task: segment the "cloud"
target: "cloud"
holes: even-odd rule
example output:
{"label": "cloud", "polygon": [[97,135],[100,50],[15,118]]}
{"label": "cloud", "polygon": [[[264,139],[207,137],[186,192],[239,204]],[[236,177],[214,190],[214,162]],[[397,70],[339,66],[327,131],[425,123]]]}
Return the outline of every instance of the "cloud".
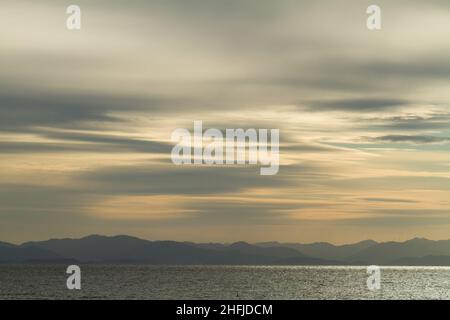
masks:
{"label": "cloud", "polygon": [[448,210],[430,209],[425,208],[425,209],[412,210],[408,209],[405,210],[401,209],[393,210],[395,209],[376,210],[371,214],[367,214],[366,217],[360,218],[350,219],[334,222],[337,224],[344,224],[349,226],[368,227],[373,227],[377,229],[386,230],[392,229],[393,232],[402,228],[407,228],[411,226],[419,226],[418,232],[425,229],[430,226],[437,226],[442,225],[447,228],[450,223],[450,216]]}
{"label": "cloud", "polygon": [[120,121],[117,117],[110,115],[115,111],[132,110],[138,107],[142,107],[142,101],[138,101],[136,98],[110,95],[98,95],[75,93],[46,93],[18,92],[14,94],[0,93],[0,131],[26,131],[34,127],[41,126],[64,128],[68,126],[79,128],[83,126],[86,122],[97,122],[99,123]]}
{"label": "cloud", "polygon": [[109,142],[105,139],[103,142],[83,143],[51,142],[22,142],[0,141],[0,152],[7,154],[57,153],[70,153],[74,152],[79,153],[128,153],[132,152],[154,154],[162,154],[166,155],[170,152],[172,145],[161,142],[140,140],[136,139],[123,139],[115,141],[112,138]]}
{"label": "cloud", "polygon": [[176,166],[168,162],[168,167],[156,167],[151,165],[145,166],[139,165],[105,168],[85,173],[80,177],[81,181],[87,188],[108,194],[145,194],[149,195],[166,194],[209,194],[232,193],[255,187],[264,188],[272,188],[289,185],[289,181],[278,175],[268,177],[259,175],[259,166],[215,166],[211,167],[203,166]]}
{"label": "cloud", "polygon": [[418,203],[418,201],[411,200],[407,199],[403,199],[387,198],[369,197],[365,198],[361,198],[362,200],[370,202],[378,202],[397,203]]}
{"label": "cloud", "polygon": [[441,137],[422,135],[384,135],[386,136],[381,136],[373,138],[371,138],[371,140],[376,141],[388,142],[399,143],[405,143],[403,142],[410,143],[422,144],[433,143],[441,143],[450,141],[450,138],[446,137]]}
{"label": "cloud", "polygon": [[[94,225],[100,233],[113,223],[86,214],[86,208],[110,207],[104,213],[120,217],[129,204],[138,218],[153,210],[158,219],[166,211],[193,210],[195,215],[177,222],[195,236],[203,222],[219,233],[204,233],[213,240],[220,236],[222,224],[227,224],[233,230],[245,223],[245,236],[258,223],[269,225],[261,237],[278,232],[277,224],[290,223],[288,212],[325,221],[337,216],[371,216],[369,207],[409,206],[401,197],[413,190],[429,189],[433,195],[422,201],[430,205],[445,201],[434,197],[437,192],[448,193],[448,180],[442,167],[450,162],[446,143],[450,134],[449,96],[450,70],[448,32],[450,25],[448,1],[400,1],[379,3],[389,16],[380,32],[370,32],[365,27],[366,6],[359,1],[179,0],[132,1],[127,4],[119,0],[79,1],[83,14],[82,31],[66,32],[64,7],[51,0],[27,3],[27,10],[15,0],[5,0],[1,4],[7,14],[0,21],[0,122],[2,174],[0,178],[1,215],[8,218],[1,231],[12,239],[25,225],[30,226],[23,238],[33,237],[35,228],[59,235],[61,231],[76,232]],[[193,120],[204,120],[205,127],[228,128],[281,128],[281,172],[275,176],[259,176],[259,167],[176,167],[170,163],[170,133],[179,126],[190,128]],[[319,232],[313,237],[357,237],[357,228],[341,228],[331,222],[329,232]],[[376,144],[413,143],[426,145],[405,150],[402,145],[363,153],[360,149]],[[151,229],[167,236],[180,235],[170,227]],[[115,225],[125,234],[132,222],[125,219]],[[301,240],[303,234],[292,229],[291,237]],[[399,191],[394,195],[382,193],[386,189]],[[152,208],[152,197],[158,197],[158,205]],[[52,226],[54,216],[59,221],[58,228]],[[362,144],[360,137],[374,137]],[[87,223],[71,224],[76,219]],[[299,202],[285,201],[285,197]]]}
{"label": "cloud", "polygon": [[[408,114],[401,114],[393,116],[383,117],[369,117],[371,118],[360,119],[361,124],[357,125],[363,128],[381,131],[388,130],[410,131],[427,130],[441,130],[450,128],[450,114],[446,112],[426,112],[426,115]],[[428,111],[429,107],[424,110]]]}
{"label": "cloud", "polygon": [[373,112],[394,109],[410,104],[411,102],[406,100],[398,99],[374,99],[360,98],[358,99],[344,99],[324,101],[320,101],[312,102],[308,104],[308,110],[313,111],[338,111],[361,112]]}
{"label": "cloud", "polygon": [[292,203],[292,202],[280,200],[278,201],[271,201],[270,195],[267,195],[266,201],[250,201],[244,197],[240,198],[228,199],[225,197],[211,201],[205,199],[195,202],[187,204],[187,209],[196,212],[196,215],[192,217],[190,223],[202,225],[215,225],[219,224],[226,225],[231,225],[235,224],[236,220],[240,220],[240,224],[250,224],[252,225],[288,223],[293,221],[291,216],[289,210],[302,208],[319,207],[320,205]]}
{"label": "cloud", "polygon": [[0,214],[2,220],[29,219],[30,222],[35,222],[40,220],[49,218],[61,220],[67,219],[78,218],[84,205],[96,197],[89,192],[75,186],[55,186],[40,184],[13,184],[2,183],[0,186]]}
{"label": "cloud", "polygon": [[86,143],[85,145],[89,146],[94,143],[100,149],[97,151],[109,152],[113,151],[118,152],[124,152],[129,151],[133,152],[154,153],[160,153],[169,154],[173,146],[173,143],[167,142],[130,138],[123,135],[114,135],[108,134],[76,132],[58,131],[41,131],[34,131],[36,132],[40,132],[40,136],[46,138],[67,141],[74,141],[82,143]]}
{"label": "cloud", "polygon": [[419,58],[414,61],[392,61],[388,60],[382,61],[373,61],[363,65],[357,66],[362,69],[362,71],[375,76],[390,78],[394,77],[408,79],[408,81],[429,80],[446,80],[450,79],[450,66],[449,64],[450,60],[447,56],[437,55],[433,58],[427,56],[427,59]]}

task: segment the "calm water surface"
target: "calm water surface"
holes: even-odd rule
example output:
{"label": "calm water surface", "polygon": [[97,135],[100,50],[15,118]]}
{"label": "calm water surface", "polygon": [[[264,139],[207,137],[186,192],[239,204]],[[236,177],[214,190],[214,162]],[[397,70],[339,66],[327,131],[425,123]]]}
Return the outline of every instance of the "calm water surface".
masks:
{"label": "calm water surface", "polygon": [[70,291],[66,289],[66,265],[0,265],[0,299],[7,299],[450,299],[450,268],[444,267],[382,267],[381,272],[381,290],[374,292],[368,290],[366,284],[367,276],[365,267],[323,266],[159,266],[137,265],[81,265],[82,275],[82,291]]}

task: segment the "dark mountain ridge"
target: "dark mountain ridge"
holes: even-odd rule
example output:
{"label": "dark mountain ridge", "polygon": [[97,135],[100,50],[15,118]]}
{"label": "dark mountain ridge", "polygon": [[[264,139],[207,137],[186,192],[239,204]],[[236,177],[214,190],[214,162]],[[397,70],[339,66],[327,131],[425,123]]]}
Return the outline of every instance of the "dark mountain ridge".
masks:
{"label": "dark mountain ridge", "polygon": [[11,244],[4,242],[0,242],[0,263],[34,263],[43,262],[60,263],[64,263],[72,261],[72,259],[67,259],[53,252],[39,247],[31,246],[19,246]]}
{"label": "dark mountain ridge", "polygon": [[282,264],[290,262],[297,264],[331,264],[335,262],[309,257],[294,249],[282,247],[274,247],[266,248],[253,245],[243,242],[239,242],[228,245],[210,247],[198,246],[183,242],[167,241],[150,241],[128,236],[116,236],[110,237],[94,235],[78,239],[54,239],[38,242],[28,242],[21,245],[23,247],[36,247],[44,249],[64,257],[74,259],[81,262],[96,263],[136,263],[159,264],[222,264],[241,265]]}
{"label": "dark mountain ridge", "polygon": [[265,247],[281,246],[291,248],[299,251],[310,256],[324,259],[341,260],[346,261],[346,258],[372,246],[379,244],[372,240],[365,240],[357,243],[344,245],[334,245],[329,243],[323,242],[319,242],[307,244],[295,243],[286,243],[270,242],[258,243],[257,245]]}
{"label": "dark mountain ridge", "polygon": [[306,244],[270,242],[251,244],[242,241],[230,244],[212,243],[200,243],[169,241],[151,241],[125,235],[111,236],[92,235],[77,239],[54,239],[28,242],[18,245],[0,242],[0,263],[54,263],[76,261],[80,263],[141,263],[145,264],[214,265],[326,265],[367,264],[390,265],[450,265],[450,240],[435,241],[421,238],[417,238],[402,242],[384,242],[380,243],[370,240],[344,245],[335,245],[324,242]]}

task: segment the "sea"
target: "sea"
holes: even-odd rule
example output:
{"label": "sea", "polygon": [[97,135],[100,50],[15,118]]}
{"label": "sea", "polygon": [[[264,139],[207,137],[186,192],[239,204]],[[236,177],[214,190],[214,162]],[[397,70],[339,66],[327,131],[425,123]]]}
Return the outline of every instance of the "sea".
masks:
{"label": "sea", "polygon": [[381,267],[379,275],[380,283],[379,289],[369,290],[367,283],[368,278],[367,267],[349,266],[164,266],[142,265],[99,265],[95,264],[81,265],[81,290],[69,290],[66,283],[69,276],[66,272],[67,266],[63,265],[0,265],[0,299],[170,299],[178,300],[189,299],[230,299],[235,300],[246,299],[337,299],[342,300],[365,299],[450,299],[450,267]]}

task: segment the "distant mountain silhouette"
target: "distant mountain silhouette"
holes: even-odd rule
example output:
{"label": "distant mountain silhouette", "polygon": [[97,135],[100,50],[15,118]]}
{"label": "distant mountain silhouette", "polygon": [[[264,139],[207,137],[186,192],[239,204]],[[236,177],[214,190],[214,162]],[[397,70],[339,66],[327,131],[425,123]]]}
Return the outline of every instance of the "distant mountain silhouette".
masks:
{"label": "distant mountain silhouette", "polygon": [[53,263],[58,263],[67,262],[71,260],[64,258],[63,257],[53,252],[46,250],[42,248],[31,246],[26,247],[22,246],[18,246],[4,242],[0,242],[0,263],[30,263],[34,262]]}
{"label": "distant mountain silhouette", "polygon": [[377,244],[377,242],[370,240],[366,240],[354,244],[342,245],[339,246],[324,242],[320,242],[308,244],[292,243],[284,243],[272,242],[258,243],[258,245],[265,247],[271,247],[275,246],[280,247],[286,247],[298,250],[299,251],[310,256],[318,258],[325,259],[339,260],[346,261],[346,258],[355,254],[363,250],[373,246]]}
{"label": "distant mountain silhouette", "polygon": [[354,265],[358,264],[397,265],[450,265],[450,240],[445,240],[435,241],[422,238],[416,238],[403,242],[386,242],[380,243],[370,240],[363,241],[353,244],[338,246],[323,242],[308,244],[284,243],[269,242],[258,244],[265,247],[275,246],[282,246],[296,249],[312,257],[337,260]]}
{"label": "distant mountain silhouette", "polygon": [[283,264],[292,261],[296,264],[331,264],[335,262],[309,257],[293,249],[281,247],[264,248],[243,242],[238,242],[230,245],[214,246],[210,248],[174,241],[149,241],[127,236],[118,236],[110,237],[94,235],[79,239],[52,239],[47,241],[23,243],[22,247],[38,247],[55,253],[63,257],[75,259],[82,262],[107,263],[137,263],[160,264],[224,264],[239,265]]}
{"label": "distant mountain silhouette", "polygon": [[79,239],[51,239],[46,241],[28,242],[18,245],[0,242],[0,263],[54,263],[75,261],[81,263],[129,263],[194,265],[192,264],[219,265],[330,265],[348,264],[407,265],[450,265],[450,240],[433,241],[421,238],[417,238],[403,242],[389,242],[379,243],[369,240],[347,245],[335,245],[323,242],[307,244],[270,242],[251,244],[244,242],[238,242],[230,244],[212,243],[201,243],[166,241],[150,241],[124,235],[110,237],[98,235],[92,235]]}
{"label": "distant mountain silhouette", "polygon": [[347,258],[346,261],[363,261],[368,263],[381,264],[395,264],[399,259],[408,258],[420,258],[426,256],[450,256],[450,240],[446,240],[434,241],[422,238],[415,238],[404,242],[390,242],[380,243],[367,248]]}
{"label": "distant mountain silhouette", "polygon": [[0,241],[0,247],[15,247],[15,245],[8,243]]}

